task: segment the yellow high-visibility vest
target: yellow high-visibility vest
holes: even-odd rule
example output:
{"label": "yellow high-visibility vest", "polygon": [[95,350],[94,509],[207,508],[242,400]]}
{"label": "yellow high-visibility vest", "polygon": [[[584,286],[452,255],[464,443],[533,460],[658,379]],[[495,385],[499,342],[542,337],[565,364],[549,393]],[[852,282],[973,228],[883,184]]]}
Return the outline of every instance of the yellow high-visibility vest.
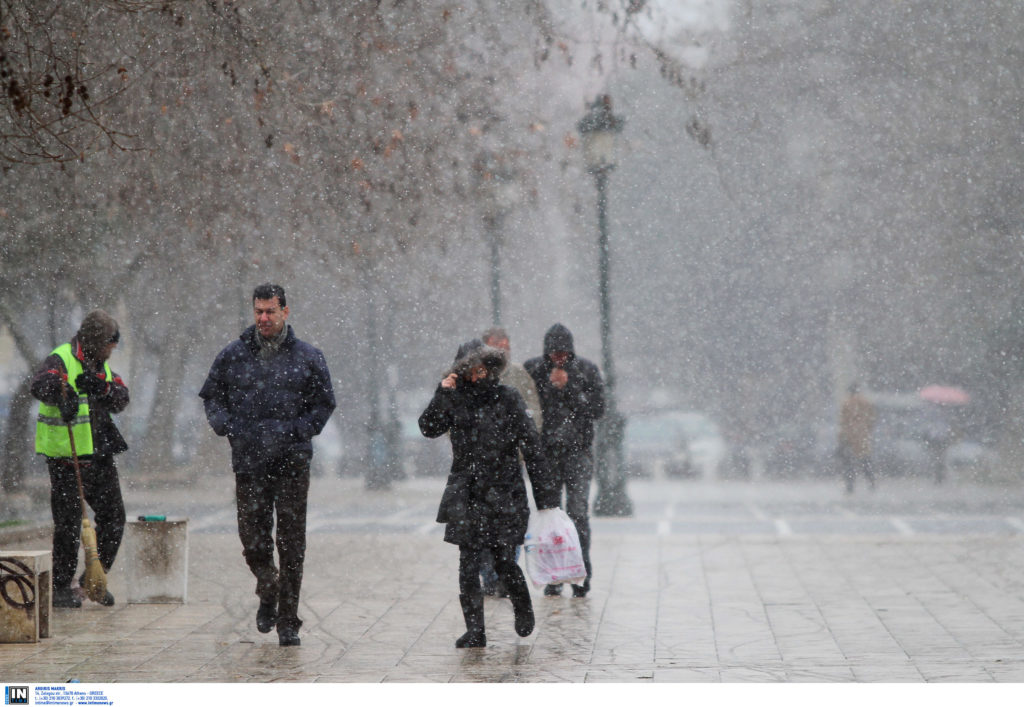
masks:
{"label": "yellow high-visibility vest", "polygon": [[[78,397],[79,407],[75,418],[71,423],[71,431],[74,438],[75,450],[79,456],[92,455],[94,450],[89,408],[87,395],[78,393],[75,382],[83,370],[82,362],[75,358],[70,342],[57,347],[52,353],[60,357],[66,369],[69,383]],[[35,448],[36,452],[52,458],[68,458],[72,456],[67,424],[61,418],[59,407],[41,402],[37,419]],[[108,364],[104,362],[104,370],[108,383],[114,379]]]}

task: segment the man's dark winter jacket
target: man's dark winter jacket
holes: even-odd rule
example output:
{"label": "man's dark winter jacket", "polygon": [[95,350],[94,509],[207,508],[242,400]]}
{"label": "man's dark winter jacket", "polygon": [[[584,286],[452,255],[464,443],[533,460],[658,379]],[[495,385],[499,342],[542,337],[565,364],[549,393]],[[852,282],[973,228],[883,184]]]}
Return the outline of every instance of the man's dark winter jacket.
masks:
{"label": "man's dark winter jacket", "polygon": [[[528,523],[529,506],[519,460],[521,449],[538,509],[555,508],[559,502],[558,492],[552,482],[535,427],[518,392],[497,382],[504,363],[504,352],[475,342],[461,346],[453,371],[460,373],[456,389],[437,388],[432,400],[419,418],[419,426],[424,437],[435,438],[449,432],[453,453],[451,469],[436,521],[446,523],[444,540],[451,543],[478,547],[522,544]],[[461,372],[480,362],[488,368],[488,378],[473,385],[461,377]]]}
{"label": "man's dark winter jacket", "polygon": [[216,358],[200,393],[209,424],[217,435],[228,437],[231,445],[233,467],[236,473],[253,470],[262,462],[284,453],[306,451],[312,453],[312,437],[320,433],[336,406],[331,380],[323,353],[295,336],[289,324],[286,337],[275,355],[265,361],[260,358],[259,334],[255,326],[248,327],[239,338],[224,348]]}
{"label": "man's dark winter jacket", "polygon": [[[526,361],[523,365],[534,379],[541,403],[543,423],[541,435],[547,456],[560,456],[566,454],[576,454],[590,449],[594,435],[594,422],[605,413],[605,404],[601,374],[597,366],[587,360],[576,356],[571,332],[562,324],[555,324],[549,329],[544,338],[543,355]],[[571,354],[564,368],[568,375],[568,383],[560,390],[551,383],[550,376],[555,366],[551,360],[550,353],[564,351]]]}

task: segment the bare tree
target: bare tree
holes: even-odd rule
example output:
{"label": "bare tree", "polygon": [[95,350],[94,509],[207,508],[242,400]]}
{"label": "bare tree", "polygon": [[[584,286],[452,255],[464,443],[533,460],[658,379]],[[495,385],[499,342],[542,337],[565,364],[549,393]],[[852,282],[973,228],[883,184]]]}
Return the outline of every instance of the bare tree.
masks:
{"label": "bare tree", "polygon": [[126,132],[116,113],[116,100],[148,67],[153,58],[146,53],[146,21],[139,22],[141,15],[167,14],[177,0],[102,0],[96,3],[79,0],[0,0],[0,160],[33,164],[79,160],[102,149],[138,149],[133,135]]}

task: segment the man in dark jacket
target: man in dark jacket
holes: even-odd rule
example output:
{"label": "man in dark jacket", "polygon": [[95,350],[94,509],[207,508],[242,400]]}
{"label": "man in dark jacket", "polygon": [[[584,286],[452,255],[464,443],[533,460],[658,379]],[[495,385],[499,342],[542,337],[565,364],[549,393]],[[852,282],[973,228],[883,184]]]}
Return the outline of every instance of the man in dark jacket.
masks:
{"label": "man in dark jacket", "polygon": [[[72,341],[56,348],[43,362],[32,379],[30,393],[41,402],[36,434],[36,451],[46,457],[51,486],[51,510],[54,524],[53,543],[52,605],[56,607],[75,608],[81,607],[81,596],[71,586],[78,558],[82,511],[72,451],[78,457],[84,498],[94,512],[99,559],[105,573],[111,569],[122,540],[125,523],[125,511],[114,455],[126,451],[128,446],[110,416],[120,412],[129,404],[129,392],[120,376],[112,372],[107,361],[120,339],[118,323],[106,312],[97,309],[86,315]],[[116,601],[108,590],[99,603],[109,607]]]}
{"label": "man in dark jacket", "polygon": [[[281,646],[300,645],[298,630],[302,623],[297,616],[306,542],[306,514],[312,452],[311,438],[320,433],[336,405],[328,367],[321,351],[298,339],[286,321],[289,313],[283,288],[267,283],[256,288],[253,297],[255,323],[219,353],[200,392],[209,424],[217,435],[229,437],[235,476],[239,531],[245,561],[256,578],[256,594],[260,597],[256,628],[266,634],[276,625]],[[276,511],[279,569],[275,566],[273,528]]]}
{"label": "man in dark jacket", "polygon": [[[565,512],[576,525],[588,578],[583,585],[573,585],[573,597],[584,597],[589,590],[592,573],[590,557],[590,532],[588,503],[590,484],[593,473],[593,456],[594,422],[604,414],[605,408],[602,377],[596,365],[575,355],[572,333],[562,324],[554,324],[544,336],[543,355],[526,361],[524,366],[535,382],[541,404],[543,421],[541,436],[545,456],[555,477],[566,492]],[[544,595],[555,596],[561,594],[561,585],[547,585]]]}

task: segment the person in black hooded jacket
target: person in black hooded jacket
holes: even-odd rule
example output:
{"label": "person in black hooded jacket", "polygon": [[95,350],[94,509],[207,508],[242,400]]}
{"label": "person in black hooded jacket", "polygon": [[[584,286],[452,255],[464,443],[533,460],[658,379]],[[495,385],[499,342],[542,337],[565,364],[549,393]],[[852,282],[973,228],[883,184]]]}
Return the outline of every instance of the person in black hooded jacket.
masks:
{"label": "person in black hooded jacket", "polygon": [[453,368],[446,374],[418,421],[422,435],[433,439],[448,432],[453,450],[452,466],[437,514],[437,522],[446,523],[444,541],[460,546],[459,577],[460,600],[467,631],[456,642],[456,648],[486,646],[482,589],[479,576],[482,550],[488,549],[494,557],[494,568],[507,588],[515,614],[515,629],[519,636],[529,636],[534,626],[532,603],[526,580],[515,559],[515,549],[524,539],[529,517],[529,505],[519,459],[521,450],[538,509],[557,508],[558,502],[535,427],[518,392],[497,382],[507,360],[505,352],[475,339],[460,345]]}
{"label": "person in black hooded jacket", "polygon": [[[594,422],[604,414],[605,403],[601,373],[596,365],[585,359],[576,356],[572,333],[563,324],[555,324],[545,333],[542,356],[525,361],[524,366],[533,378],[540,398],[543,420],[541,435],[544,452],[558,485],[560,498],[562,484],[566,491],[566,513],[574,523],[578,533],[587,576],[583,585],[573,585],[573,597],[584,597],[589,592],[592,569],[590,558],[589,493],[593,469]],[[545,596],[558,596],[561,592],[561,585],[547,585]]]}

